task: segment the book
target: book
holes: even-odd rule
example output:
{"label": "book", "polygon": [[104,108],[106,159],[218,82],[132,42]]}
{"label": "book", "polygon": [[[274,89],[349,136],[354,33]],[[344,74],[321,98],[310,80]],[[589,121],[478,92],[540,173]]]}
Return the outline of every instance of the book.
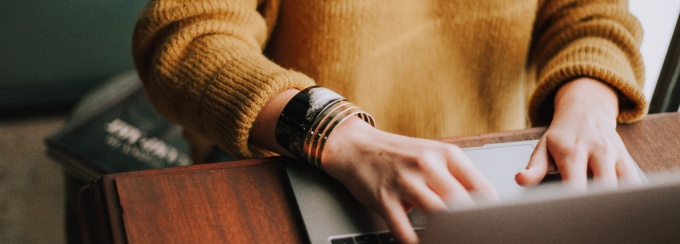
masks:
{"label": "book", "polygon": [[74,108],[64,127],[44,139],[49,155],[62,165],[66,172],[84,182],[88,182],[104,174],[182,166],[193,164],[189,155],[189,145],[182,135],[181,127],[168,121],[156,111],[147,96],[135,71],[127,72],[114,77],[86,94]]}

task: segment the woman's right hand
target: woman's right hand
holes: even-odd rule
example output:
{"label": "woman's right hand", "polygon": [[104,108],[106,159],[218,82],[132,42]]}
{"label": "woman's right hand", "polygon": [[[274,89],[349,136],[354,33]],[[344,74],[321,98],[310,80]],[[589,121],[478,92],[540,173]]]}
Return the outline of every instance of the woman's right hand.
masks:
{"label": "woman's right hand", "polygon": [[469,204],[473,202],[471,192],[493,200],[497,199],[497,194],[492,186],[459,148],[453,145],[432,140],[420,139],[392,134],[375,129],[360,119],[353,117],[343,122],[334,129],[325,145],[322,161],[324,170],[330,175],[341,182],[359,201],[381,215],[397,239],[406,243],[414,243],[418,240],[407,214],[413,207],[427,213],[447,209],[447,204]]}
{"label": "woman's right hand", "polygon": [[[412,208],[418,208],[426,213],[446,209],[447,205],[454,206],[472,203],[471,193],[492,199],[497,199],[497,195],[492,186],[459,148],[453,145],[431,140],[419,139],[387,133],[376,129],[354,115],[338,125],[329,136],[324,147],[322,157],[322,165],[325,171],[340,182],[362,203],[381,215],[397,239],[406,243],[414,243],[418,240],[414,230],[409,221],[407,214]],[[277,121],[284,107],[299,92],[293,89],[288,89],[270,99],[260,112],[250,132],[250,143],[290,157],[294,156],[275,141],[274,135]]]}

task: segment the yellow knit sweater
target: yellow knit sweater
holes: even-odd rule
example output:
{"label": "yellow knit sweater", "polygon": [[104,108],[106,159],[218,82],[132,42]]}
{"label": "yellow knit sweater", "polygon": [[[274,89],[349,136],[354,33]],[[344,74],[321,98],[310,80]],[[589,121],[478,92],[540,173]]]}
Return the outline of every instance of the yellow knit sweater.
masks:
{"label": "yellow knit sweater", "polygon": [[525,128],[528,124],[543,125],[550,121],[552,114],[552,97],[560,84],[578,77],[591,77],[607,83],[618,90],[620,99],[620,122],[633,122],[645,114],[647,106],[641,90],[645,70],[638,50],[642,35],[639,23],[628,11],[626,1],[518,0],[345,0],[323,1],[293,0],[214,0],[210,1],[159,0],[151,2],[142,14],[135,31],[133,51],[137,69],[154,104],[160,112],[173,121],[241,158],[258,157],[269,153],[248,144],[249,131],[259,111],[271,97],[288,88],[301,89],[316,84],[330,88],[362,107],[376,118],[379,130],[425,138],[436,138]]}

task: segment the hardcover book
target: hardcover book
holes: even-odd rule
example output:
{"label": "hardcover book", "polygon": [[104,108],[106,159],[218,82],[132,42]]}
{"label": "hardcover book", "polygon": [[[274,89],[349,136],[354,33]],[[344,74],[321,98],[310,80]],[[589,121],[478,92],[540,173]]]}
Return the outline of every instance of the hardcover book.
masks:
{"label": "hardcover book", "polygon": [[168,121],[155,110],[143,89],[136,72],[128,72],[115,77],[89,93],[79,102],[65,126],[52,135],[48,136],[45,141],[49,155],[62,164],[66,172],[87,183],[103,174],[190,165],[191,161],[188,144],[182,136],[180,127]]}

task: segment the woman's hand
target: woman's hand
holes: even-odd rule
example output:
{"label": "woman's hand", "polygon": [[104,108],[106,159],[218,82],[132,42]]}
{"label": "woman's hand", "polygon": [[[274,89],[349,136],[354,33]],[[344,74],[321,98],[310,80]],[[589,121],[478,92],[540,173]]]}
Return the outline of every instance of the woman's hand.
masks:
{"label": "woman's hand", "polygon": [[[401,136],[380,131],[374,128],[357,117],[351,117],[335,127],[325,144],[322,156],[322,165],[325,171],[343,184],[361,203],[371,208],[383,217],[395,236],[400,242],[415,243],[418,239],[406,213],[414,207],[426,212],[430,212],[445,209],[449,206],[457,206],[473,203],[471,194],[491,200],[498,200],[497,194],[492,186],[476,168],[459,148],[453,145],[436,141]],[[277,120],[284,106],[299,92],[291,88],[270,99],[259,114],[250,132],[250,143],[292,157],[294,156],[278,144],[274,137]]]}
{"label": "woman's hand", "polygon": [[587,174],[592,174],[595,186],[614,187],[623,182],[637,184],[641,182],[633,161],[616,131],[616,119],[618,115],[618,101],[617,94],[609,87],[603,83],[589,78],[580,78],[567,83],[558,90],[555,99],[555,112],[550,126],[539,142],[526,169],[516,175],[516,181],[521,185],[534,185],[539,183],[548,172],[559,170],[564,184],[579,190],[587,190]]}
{"label": "woman's hand", "polygon": [[404,242],[412,243],[418,240],[406,213],[414,207],[426,212],[446,209],[448,204],[472,204],[471,192],[492,199],[497,199],[497,195],[492,186],[459,148],[453,145],[431,140],[419,139],[392,134],[380,131],[357,118],[352,117],[335,128],[326,143],[322,160],[324,170],[333,177],[343,183],[358,200],[381,215],[393,232],[396,238]]}

